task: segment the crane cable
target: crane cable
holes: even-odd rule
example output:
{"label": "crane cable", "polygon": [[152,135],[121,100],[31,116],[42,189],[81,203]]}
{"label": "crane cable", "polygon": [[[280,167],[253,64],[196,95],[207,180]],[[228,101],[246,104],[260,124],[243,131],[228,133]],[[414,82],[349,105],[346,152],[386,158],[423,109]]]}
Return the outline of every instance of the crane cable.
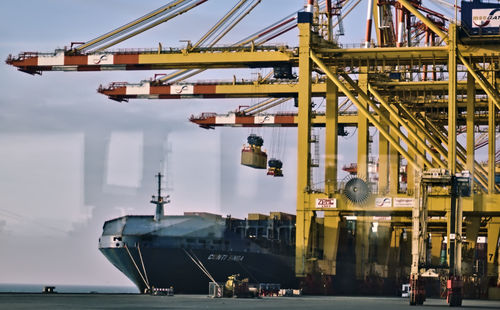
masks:
{"label": "crane cable", "polygon": [[183,8],[172,14],[164,18],[150,24],[144,27],[139,29],[132,33],[118,39],[96,50],[98,51],[102,51],[110,47],[128,39],[137,35],[156,26],[176,17],[208,1],[209,0],[198,0],[200,1],[194,3],[190,5],[185,8]]}
{"label": "crane cable", "polygon": [[[201,45],[210,39],[212,40],[203,47],[212,47],[217,43],[245,17],[262,1],[260,0],[253,0],[237,14],[238,10],[244,5],[247,0],[242,0],[237,4],[220,20],[196,43],[190,48],[191,50]],[[199,69],[195,70],[189,69],[181,69],[174,72],[159,79],[160,82],[165,82],[173,79],[179,77],[177,80],[171,82],[176,83],[195,75],[205,71],[205,69]],[[178,77],[184,74],[187,76]],[[215,36],[215,39],[210,37]]]}
{"label": "crane cable", "polygon": [[[247,46],[251,44],[255,40],[260,38],[260,40],[254,42],[255,46],[259,46],[295,28],[296,26],[296,22],[290,26],[288,25],[297,19],[297,13],[304,9],[300,9],[257,32],[231,45],[232,47]],[[164,83],[171,80],[171,84],[175,84],[206,70],[204,69],[193,70],[187,69],[183,69],[174,72],[157,80]],[[216,40],[207,47],[211,47],[219,40],[247,15],[251,12],[256,5],[260,3],[260,0],[258,0],[253,5],[249,4],[250,7],[243,13],[239,13],[241,16],[235,21],[230,24],[230,28],[226,30],[214,40]],[[326,1],[322,1],[319,5],[325,5]],[[349,0],[346,0],[344,4],[347,4]],[[184,74],[186,76],[178,77]],[[175,80],[171,79],[178,78]]]}
{"label": "crane cable", "polygon": [[[78,52],[91,52],[91,48],[96,48],[95,51],[101,51],[108,47],[114,45],[153,27],[161,23],[168,21],[174,17],[186,12],[209,0],[175,0],[166,5],[143,16],[127,24],[98,37],[76,47],[75,50]],[[98,47],[112,40],[117,40],[111,43],[110,43],[103,47],[97,48]],[[141,27],[144,27],[127,36],[126,34]]]}
{"label": "crane cable", "polygon": [[118,28],[108,32],[98,37],[88,41],[80,45],[75,48],[76,51],[82,51],[87,49],[97,44],[99,44],[103,41],[114,36],[116,36],[123,32],[129,31],[130,28],[137,25],[141,25],[151,19],[168,13],[173,10],[176,6],[187,0],[174,0],[167,4],[129,23]]}

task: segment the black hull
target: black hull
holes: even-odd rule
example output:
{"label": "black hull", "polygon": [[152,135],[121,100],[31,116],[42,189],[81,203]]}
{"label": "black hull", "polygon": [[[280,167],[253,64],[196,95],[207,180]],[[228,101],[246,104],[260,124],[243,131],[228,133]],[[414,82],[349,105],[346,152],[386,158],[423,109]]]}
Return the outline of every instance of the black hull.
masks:
{"label": "black hull", "polygon": [[[203,265],[217,282],[225,282],[230,275],[239,273],[242,278],[249,278],[250,283],[280,283],[282,288],[292,288],[297,287],[297,281],[294,275],[294,257],[273,254],[202,249],[186,250],[179,248],[132,248],[116,247],[118,248],[100,248],[102,253],[139,288],[140,292],[144,292],[148,282],[150,287],[163,288],[174,287],[175,293],[186,294],[207,294],[210,280],[193,261],[189,256],[188,253],[201,261]],[[144,266],[141,261],[141,255]]]}

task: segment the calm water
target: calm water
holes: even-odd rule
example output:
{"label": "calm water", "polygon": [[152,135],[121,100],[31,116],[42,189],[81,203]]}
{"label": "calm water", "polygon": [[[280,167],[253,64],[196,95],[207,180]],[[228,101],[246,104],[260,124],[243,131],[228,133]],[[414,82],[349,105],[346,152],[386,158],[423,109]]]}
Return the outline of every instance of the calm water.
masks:
{"label": "calm water", "polygon": [[44,286],[54,286],[56,287],[55,291],[59,293],[129,293],[127,294],[139,293],[138,289],[133,286],[95,286],[75,285],[39,284],[4,284],[0,283],[0,293],[41,293]]}

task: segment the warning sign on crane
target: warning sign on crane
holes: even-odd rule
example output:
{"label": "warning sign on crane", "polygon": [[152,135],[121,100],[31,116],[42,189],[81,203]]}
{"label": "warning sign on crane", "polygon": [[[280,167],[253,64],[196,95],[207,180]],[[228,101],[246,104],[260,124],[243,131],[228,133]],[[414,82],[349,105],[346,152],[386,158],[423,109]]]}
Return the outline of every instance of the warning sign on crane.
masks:
{"label": "warning sign on crane", "polygon": [[316,201],[316,208],[337,208],[337,200],[334,198],[317,198]]}

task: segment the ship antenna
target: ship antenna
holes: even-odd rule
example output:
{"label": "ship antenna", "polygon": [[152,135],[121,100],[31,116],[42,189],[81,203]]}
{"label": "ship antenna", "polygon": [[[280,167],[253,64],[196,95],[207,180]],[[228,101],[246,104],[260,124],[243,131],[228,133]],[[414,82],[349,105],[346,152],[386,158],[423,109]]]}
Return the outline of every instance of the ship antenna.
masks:
{"label": "ship antenna", "polygon": [[155,221],[159,221],[163,215],[164,213],[164,205],[170,202],[171,201],[167,199],[171,196],[168,195],[164,197],[161,194],[161,180],[163,176],[162,175],[160,171],[156,176],[158,180],[158,195],[156,196],[152,195],[152,199],[150,202],[156,205],[156,209],[154,219]]}

